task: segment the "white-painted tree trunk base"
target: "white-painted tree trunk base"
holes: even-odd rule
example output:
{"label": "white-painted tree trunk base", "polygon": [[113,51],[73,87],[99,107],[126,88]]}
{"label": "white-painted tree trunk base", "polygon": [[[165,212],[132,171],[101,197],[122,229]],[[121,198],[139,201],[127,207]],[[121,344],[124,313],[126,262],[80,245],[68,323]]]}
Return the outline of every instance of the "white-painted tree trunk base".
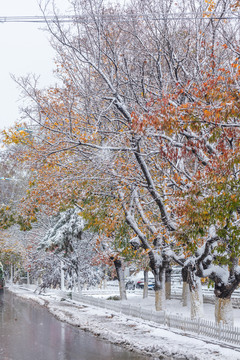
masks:
{"label": "white-painted tree trunk base", "polygon": [[155,290],[155,307],[156,311],[161,311],[165,310],[165,291],[161,289],[162,290]]}
{"label": "white-painted tree trunk base", "polygon": [[170,300],[171,298],[171,282],[166,282],[165,285],[165,289],[166,299]]}
{"label": "white-painted tree trunk base", "polygon": [[126,300],[127,298],[125,284],[123,280],[121,279],[119,282],[119,287],[120,299],[122,300]]}
{"label": "white-painted tree trunk base", "polygon": [[183,282],[182,293],[182,306],[188,306],[189,294],[189,286],[187,282]]}
{"label": "white-painted tree trunk base", "polygon": [[147,298],[148,296],[148,284],[144,284],[143,293],[143,298]]}
{"label": "white-painted tree trunk base", "polygon": [[203,309],[203,300],[201,288],[201,284],[200,286],[198,285],[197,287],[190,292],[191,296],[191,319],[202,318],[204,314]]}
{"label": "white-painted tree trunk base", "polygon": [[217,323],[221,323],[220,322],[224,324],[233,325],[233,315],[232,300],[228,298],[217,298],[216,296],[215,301],[215,320]]}

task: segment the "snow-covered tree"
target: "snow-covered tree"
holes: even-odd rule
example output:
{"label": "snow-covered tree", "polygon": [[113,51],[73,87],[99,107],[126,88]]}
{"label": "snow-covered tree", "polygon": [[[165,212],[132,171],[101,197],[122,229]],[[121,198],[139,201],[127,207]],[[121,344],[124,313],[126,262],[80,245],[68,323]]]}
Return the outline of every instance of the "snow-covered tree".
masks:
{"label": "snow-covered tree", "polygon": [[41,248],[59,255],[64,263],[64,268],[69,276],[73,287],[74,279],[76,277],[79,288],[82,288],[85,284],[88,286],[96,285],[100,280],[103,275],[101,268],[97,269],[93,267],[92,260],[95,254],[96,238],[95,234],[85,230],[85,220],[79,215],[79,211],[78,207],[68,208],[65,212],[60,212],[57,216],[53,218],[53,224],[41,241],[40,246]]}
{"label": "snow-covered tree", "polygon": [[[125,7],[104,7],[101,2],[88,0],[84,1],[75,0],[72,4],[78,20],[67,30],[58,22],[47,24],[53,38],[53,44],[58,56],[57,72],[64,85],[39,92],[35,81],[31,83],[30,78],[17,80],[24,92],[33,102],[33,106],[25,109],[25,115],[38,125],[37,137],[30,143],[25,155],[33,163],[38,163],[36,184],[30,191],[35,197],[35,205],[48,197],[59,205],[67,185],[74,182],[75,199],[77,204],[93,194],[114,199],[108,205],[111,211],[114,203],[121,204],[125,220],[140,240],[142,247],[148,255],[155,278],[156,309],[163,309],[163,284],[167,265],[172,259],[184,266],[178,254],[188,256],[189,252],[184,250],[184,240],[177,241],[175,236],[180,228],[182,217],[176,210],[180,201],[178,191],[182,194],[188,193],[201,174],[207,175],[210,168],[216,169],[215,165],[225,152],[226,146],[231,147],[232,132],[238,131],[237,114],[238,92],[233,89],[239,84],[237,55],[238,51],[235,29],[239,26],[225,20],[224,16],[230,13],[237,18],[237,13],[233,12],[231,1],[221,0],[210,5],[205,1],[147,1],[137,0]],[[195,254],[196,249],[192,249],[189,261],[184,262],[190,274],[188,278],[193,300],[198,300],[197,291],[200,272],[195,270],[205,256]],[[53,192],[54,186],[50,173],[62,186],[62,191]],[[13,130],[7,136],[7,140],[20,141]],[[208,228],[204,228],[204,236],[208,236]],[[185,18],[191,8],[191,18]],[[39,188],[41,175],[44,180]],[[202,254],[206,254],[207,244]],[[49,192],[49,181],[52,186]]]}

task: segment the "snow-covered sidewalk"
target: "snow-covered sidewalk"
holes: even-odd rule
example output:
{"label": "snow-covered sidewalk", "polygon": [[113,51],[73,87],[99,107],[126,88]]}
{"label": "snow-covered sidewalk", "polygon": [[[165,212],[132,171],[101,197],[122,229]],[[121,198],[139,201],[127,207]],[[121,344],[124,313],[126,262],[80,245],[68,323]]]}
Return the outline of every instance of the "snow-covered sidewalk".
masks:
{"label": "snow-covered sidewalk", "polygon": [[[170,331],[166,328],[155,323],[117,313],[116,312],[91,306],[69,300],[61,301],[61,297],[56,294],[52,291],[43,295],[39,295],[21,287],[13,286],[8,289],[27,300],[32,300],[47,307],[50,312],[60,320],[81,328],[97,335],[115,344],[121,345],[127,348],[147,355],[153,359],[177,359],[181,360],[185,359],[198,360],[206,359],[210,360],[219,359],[223,359],[240,360],[240,347],[239,351],[230,347],[217,345],[211,340],[196,339],[194,336],[188,336],[180,331]],[[129,297],[129,301],[134,301],[135,305],[137,300],[133,294]],[[139,297],[138,302],[151,303],[152,299],[141,300]],[[177,309],[176,305],[172,299],[173,309]]]}

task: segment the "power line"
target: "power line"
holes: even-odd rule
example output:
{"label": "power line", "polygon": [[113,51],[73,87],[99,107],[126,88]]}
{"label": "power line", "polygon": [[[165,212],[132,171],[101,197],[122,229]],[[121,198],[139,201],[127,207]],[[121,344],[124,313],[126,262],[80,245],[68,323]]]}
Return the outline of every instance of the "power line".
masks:
{"label": "power line", "polygon": [[[158,17],[146,15],[130,15],[125,16],[121,14],[122,15],[106,15],[102,16],[102,20],[107,22],[112,21],[123,22],[137,20],[137,19],[142,20],[162,21],[181,20],[194,20],[198,19],[207,20],[240,20],[240,15],[236,16],[229,15],[223,16],[213,16],[209,17],[199,16],[192,16],[192,13],[187,13],[185,14],[173,14],[166,16]],[[73,15],[61,15],[59,16],[0,16],[0,23],[62,23],[82,23],[91,21],[92,19],[89,17]]]}
{"label": "power line", "polygon": [[0,16],[0,23],[12,22],[13,23],[37,23],[56,22],[72,22],[76,21],[74,16],[69,16],[63,15],[61,16]]}

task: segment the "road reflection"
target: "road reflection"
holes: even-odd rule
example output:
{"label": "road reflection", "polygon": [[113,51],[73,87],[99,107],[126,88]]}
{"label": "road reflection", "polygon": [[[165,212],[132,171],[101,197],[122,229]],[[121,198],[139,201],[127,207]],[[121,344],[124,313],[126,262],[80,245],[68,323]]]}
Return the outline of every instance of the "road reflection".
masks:
{"label": "road reflection", "polygon": [[117,360],[143,360],[147,358],[124,350],[117,346],[112,345],[97,338],[92,335],[70,325],[61,322],[56,319],[44,308],[38,305],[21,299],[6,291],[0,291],[0,359],[3,360],[104,360],[108,360],[112,359]]}

